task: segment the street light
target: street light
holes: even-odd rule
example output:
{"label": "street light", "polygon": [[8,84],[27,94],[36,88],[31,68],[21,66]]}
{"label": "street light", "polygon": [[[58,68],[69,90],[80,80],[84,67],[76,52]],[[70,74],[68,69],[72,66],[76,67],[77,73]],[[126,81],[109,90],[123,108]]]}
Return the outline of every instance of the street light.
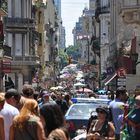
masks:
{"label": "street light", "polygon": [[1,67],[0,72],[0,91],[3,91],[3,60],[4,52],[3,48],[0,48],[0,69]]}

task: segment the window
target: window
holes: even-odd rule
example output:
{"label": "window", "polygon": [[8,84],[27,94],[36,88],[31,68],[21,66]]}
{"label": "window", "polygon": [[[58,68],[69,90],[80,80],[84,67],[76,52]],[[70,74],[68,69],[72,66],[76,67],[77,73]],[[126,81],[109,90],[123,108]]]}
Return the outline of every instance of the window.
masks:
{"label": "window", "polygon": [[15,56],[22,56],[22,35],[20,34],[15,34],[15,41],[16,39],[15,46]]}

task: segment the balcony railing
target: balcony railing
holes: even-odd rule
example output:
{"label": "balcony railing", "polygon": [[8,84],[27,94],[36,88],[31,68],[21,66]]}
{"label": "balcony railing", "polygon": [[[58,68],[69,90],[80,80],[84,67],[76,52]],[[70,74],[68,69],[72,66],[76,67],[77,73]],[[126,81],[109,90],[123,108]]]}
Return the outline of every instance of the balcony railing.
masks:
{"label": "balcony railing", "polygon": [[110,6],[108,5],[109,6],[104,6],[100,7],[100,14],[106,13],[110,13]]}
{"label": "balcony railing", "polygon": [[26,27],[30,28],[35,26],[35,22],[34,19],[25,18],[21,18],[15,17],[17,18],[9,17],[4,17],[4,23],[6,27],[24,27],[28,28]]}
{"label": "balcony railing", "polygon": [[121,11],[121,12],[133,10],[138,10],[140,7],[140,0],[122,0]]}
{"label": "balcony railing", "polygon": [[39,57],[37,56],[17,56],[13,57],[13,59],[12,64],[17,65],[22,65],[20,64],[27,65],[36,65],[40,64],[39,61]]}

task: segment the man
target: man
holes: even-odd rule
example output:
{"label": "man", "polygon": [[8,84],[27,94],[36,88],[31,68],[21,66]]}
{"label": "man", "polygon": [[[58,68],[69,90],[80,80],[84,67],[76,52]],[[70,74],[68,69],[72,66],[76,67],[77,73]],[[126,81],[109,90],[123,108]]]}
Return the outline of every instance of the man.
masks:
{"label": "man", "polygon": [[[5,140],[4,127],[4,118],[1,114],[0,117],[0,138],[1,140]],[[4,95],[3,97],[2,93],[0,93],[0,112],[2,110],[4,106],[5,100]]]}
{"label": "man", "polygon": [[21,98],[21,96],[17,91],[16,89],[12,88],[8,90],[7,91],[5,94],[5,98],[7,103],[17,108],[18,108],[18,105]]}
{"label": "man", "polygon": [[42,92],[42,100],[39,104],[39,107],[42,107],[43,104],[50,104],[48,103],[52,104],[56,104],[54,100],[53,102],[53,99],[51,97],[49,92],[45,90]]}
{"label": "man", "polygon": [[34,95],[35,91],[33,87],[31,87],[33,86],[29,84],[25,84],[23,87],[22,92],[24,97],[27,98],[34,98]]}
{"label": "man", "polygon": [[16,89],[10,89],[6,91],[5,96],[5,102],[3,108],[0,112],[0,116],[1,114],[4,118],[4,124],[5,136],[5,140],[9,140],[9,130],[12,123],[14,117],[19,114],[19,112],[17,108],[16,107],[19,101],[19,95]]}
{"label": "man", "polygon": [[126,89],[121,87],[117,89],[116,94],[116,98],[111,102],[110,103],[109,107],[110,107],[112,115],[114,126],[115,124],[115,140],[120,140],[120,133],[122,126],[123,122],[123,118],[122,120],[124,113],[123,107],[125,103],[124,102],[126,99],[127,93],[126,95],[127,91],[125,90]]}
{"label": "man", "polygon": [[57,93],[56,105],[57,103],[61,109],[61,110],[63,114],[64,116],[69,107],[68,106],[66,102],[63,98],[61,93]]}

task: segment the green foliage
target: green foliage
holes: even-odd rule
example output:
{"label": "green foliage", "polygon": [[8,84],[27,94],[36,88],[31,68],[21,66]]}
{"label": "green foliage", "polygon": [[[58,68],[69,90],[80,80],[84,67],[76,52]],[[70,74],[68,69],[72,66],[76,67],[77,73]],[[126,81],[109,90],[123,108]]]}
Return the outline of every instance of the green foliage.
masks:
{"label": "green foliage", "polygon": [[73,63],[77,63],[78,59],[81,55],[79,49],[80,46],[79,45],[75,45],[75,46],[72,45],[68,47],[66,53],[67,51],[68,56],[72,58],[72,60],[76,60],[74,61],[71,62]]}
{"label": "green foliage", "polygon": [[67,51],[66,51],[69,56],[73,56],[73,54],[77,52],[79,47],[79,45],[73,46],[74,45],[70,45],[67,49]]}
{"label": "green foliage", "polygon": [[68,56],[66,52],[64,51],[65,50],[60,48],[59,51],[58,56],[59,54],[60,61],[60,65],[59,63],[60,67],[61,68],[62,68],[68,64]]}

